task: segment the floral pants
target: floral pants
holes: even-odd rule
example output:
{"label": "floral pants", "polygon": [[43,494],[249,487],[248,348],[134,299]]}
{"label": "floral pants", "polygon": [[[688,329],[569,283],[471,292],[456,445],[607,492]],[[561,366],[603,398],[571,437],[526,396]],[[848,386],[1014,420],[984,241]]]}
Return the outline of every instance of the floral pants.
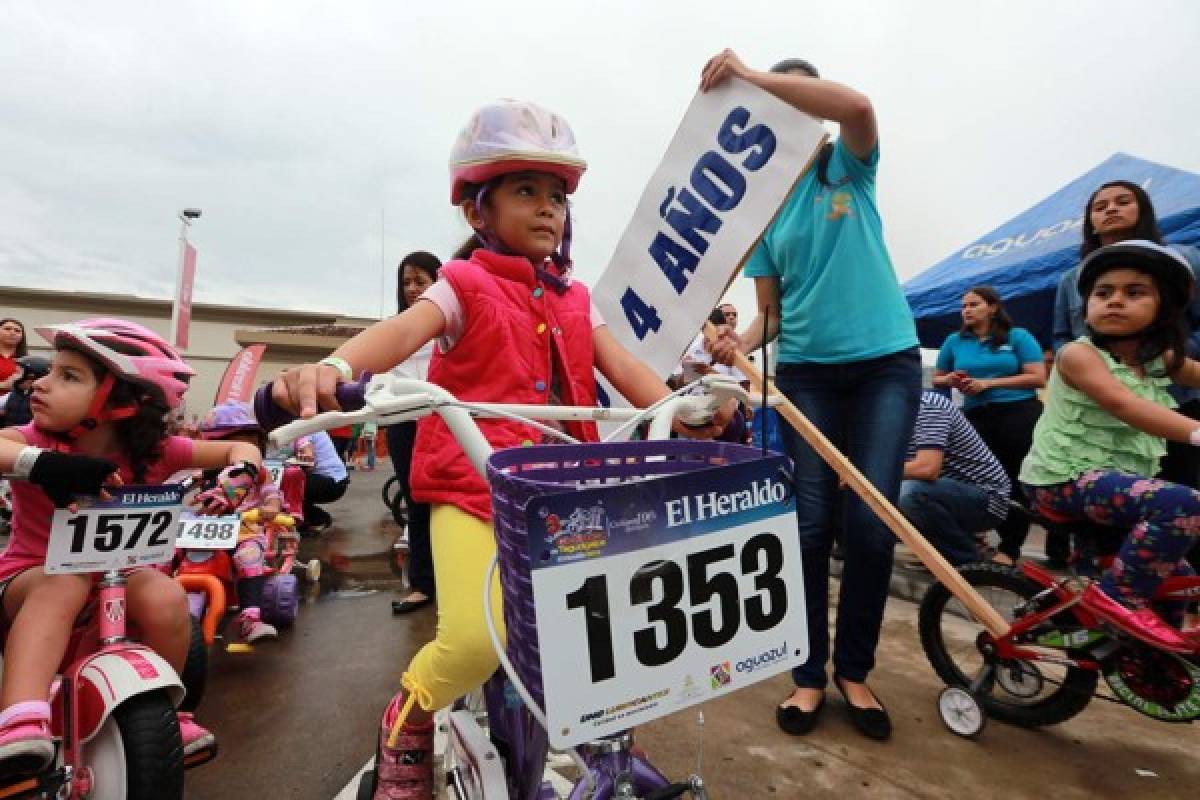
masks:
{"label": "floral pants", "polygon": [[1102,577],[1101,588],[1111,596],[1135,608],[1147,607],[1157,587],[1167,577],[1178,574],[1194,574],[1184,557],[1200,535],[1200,493],[1182,485],[1111,470],[1092,470],[1070,482],[1049,486],[1027,487],[1035,503],[1060,512],[1129,531],[1111,567]]}

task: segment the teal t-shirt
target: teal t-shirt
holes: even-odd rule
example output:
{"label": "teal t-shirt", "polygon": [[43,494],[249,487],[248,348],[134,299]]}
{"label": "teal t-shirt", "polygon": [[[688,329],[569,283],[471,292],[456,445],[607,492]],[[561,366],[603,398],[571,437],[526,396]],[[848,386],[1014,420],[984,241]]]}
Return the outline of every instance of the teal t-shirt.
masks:
{"label": "teal t-shirt", "polygon": [[[947,372],[963,370],[972,378],[990,378],[1014,376],[1022,372],[1027,363],[1041,363],[1043,359],[1042,350],[1036,339],[1025,328],[1015,327],[1009,331],[1008,341],[994,350],[986,341],[981,341],[973,334],[954,333],[947,337],[939,352],[936,364],[936,369]],[[1035,398],[1036,390],[1001,387],[987,390],[964,398],[964,409],[970,409],[992,403],[1011,402]]]}
{"label": "teal t-shirt", "polygon": [[839,138],[835,145],[827,169],[830,188],[818,182],[815,165],[793,190],[776,219],[746,263],[744,274],[749,277],[779,277],[782,307],[778,357],[781,362],[846,363],[879,357],[917,346],[917,338],[912,314],[902,293],[883,238],[882,224],[875,200],[875,181],[879,155],[878,147],[862,162],[846,149]]}

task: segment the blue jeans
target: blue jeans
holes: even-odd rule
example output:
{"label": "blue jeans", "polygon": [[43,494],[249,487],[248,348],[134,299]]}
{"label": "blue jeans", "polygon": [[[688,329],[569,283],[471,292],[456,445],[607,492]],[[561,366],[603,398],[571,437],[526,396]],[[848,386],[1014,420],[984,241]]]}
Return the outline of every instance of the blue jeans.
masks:
{"label": "blue jeans", "polygon": [[920,480],[903,480],[897,505],[904,515],[952,565],[959,566],[980,560],[974,534],[993,528],[1001,521],[988,510],[989,493],[976,486],[948,478],[940,478],[934,481]]}
{"label": "blue jeans", "polygon": [[[919,405],[921,373],[919,352],[915,348],[883,357],[844,364],[778,364],[775,385],[861,472],[891,502],[897,501],[906,453]],[[842,530],[844,556],[833,657],[835,674],[851,682],[863,682],[871,671],[888,593],[895,539],[889,529],[851,492],[847,492]],[[800,544],[802,549],[810,654],[807,663],[791,671],[797,687],[822,688],[827,684],[826,664],[829,659],[828,614],[829,563],[835,525],[833,514],[838,487],[836,474],[791,426],[783,425],[785,447],[793,462]]]}

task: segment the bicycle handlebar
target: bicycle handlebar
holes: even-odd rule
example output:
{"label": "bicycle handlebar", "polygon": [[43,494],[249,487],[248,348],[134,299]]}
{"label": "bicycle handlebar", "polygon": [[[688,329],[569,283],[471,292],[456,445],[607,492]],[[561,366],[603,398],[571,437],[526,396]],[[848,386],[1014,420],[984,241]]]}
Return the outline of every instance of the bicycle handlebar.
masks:
{"label": "bicycle handlebar", "polygon": [[[667,438],[672,420],[678,415],[686,425],[706,424],[719,407],[732,397],[750,405],[754,401],[741,386],[726,376],[709,375],[679,390],[646,409],[475,403],[460,401],[447,391],[432,383],[385,373],[338,385],[335,395],[344,410],[322,412],[308,419],[298,419],[275,403],[271,395],[271,383],[261,387],[254,397],[255,416],[263,427],[271,430],[269,436],[272,443],[278,446],[310,433],[337,427],[373,421],[386,425],[413,420],[435,413],[441,415],[481,475],[485,475],[485,463],[492,450],[472,416],[517,418],[542,430],[573,442],[568,436],[539,424],[534,420],[617,420],[626,422],[610,438],[646,419],[651,419],[650,438]],[[708,392],[702,395],[683,395],[698,385]]]}

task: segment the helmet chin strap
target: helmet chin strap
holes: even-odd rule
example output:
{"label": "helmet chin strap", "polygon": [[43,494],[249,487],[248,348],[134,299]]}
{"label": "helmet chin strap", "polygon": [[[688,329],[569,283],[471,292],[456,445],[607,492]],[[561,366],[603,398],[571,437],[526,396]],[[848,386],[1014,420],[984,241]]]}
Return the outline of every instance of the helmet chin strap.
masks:
{"label": "helmet chin strap", "polygon": [[126,419],[135,415],[137,411],[137,405],[129,405],[106,409],[106,404],[116,381],[111,372],[106,374],[98,386],[84,418],[66,434],[67,439],[74,440],[86,433],[96,429],[101,423]]}

